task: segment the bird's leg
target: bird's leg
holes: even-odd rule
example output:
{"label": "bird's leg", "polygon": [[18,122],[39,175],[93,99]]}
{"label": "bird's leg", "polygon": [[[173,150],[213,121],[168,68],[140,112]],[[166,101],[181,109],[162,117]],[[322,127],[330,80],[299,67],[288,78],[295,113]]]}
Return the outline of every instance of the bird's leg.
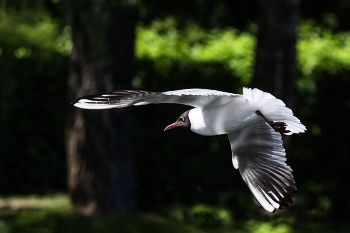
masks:
{"label": "bird's leg", "polygon": [[283,133],[287,133],[291,131],[287,130],[286,129],[286,124],[283,122],[274,122],[269,120],[258,110],[257,109],[256,114],[262,117],[276,132]]}

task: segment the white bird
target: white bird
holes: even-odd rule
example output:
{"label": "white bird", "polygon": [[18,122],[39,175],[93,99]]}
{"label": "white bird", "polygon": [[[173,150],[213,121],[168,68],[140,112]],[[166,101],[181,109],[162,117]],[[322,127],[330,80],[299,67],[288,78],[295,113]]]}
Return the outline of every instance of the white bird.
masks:
{"label": "white bird", "polygon": [[292,170],[286,163],[285,151],[280,133],[289,134],[305,132],[306,128],[293,114],[292,110],[286,107],[283,101],[266,92],[257,89],[243,88],[243,95],[205,89],[187,89],[163,92],[156,92],[125,90],[111,92],[103,94],[89,95],[77,99],[73,106],[86,109],[98,109],[121,108],[133,105],[140,105],[164,103],[184,104],[195,107],[181,114],[176,122],[168,126],[163,130],[167,130],[177,127],[188,127],[195,133],[206,136],[227,134],[231,145],[233,166],[240,171],[241,175],[256,199],[266,211],[273,212],[294,202],[292,198],[296,189],[295,181],[292,174]]}

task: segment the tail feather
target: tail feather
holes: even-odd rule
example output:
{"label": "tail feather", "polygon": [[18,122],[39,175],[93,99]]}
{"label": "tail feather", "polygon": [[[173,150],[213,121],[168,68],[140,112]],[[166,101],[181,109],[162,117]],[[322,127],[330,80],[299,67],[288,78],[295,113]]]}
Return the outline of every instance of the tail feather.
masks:
{"label": "tail feather", "polygon": [[[288,135],[295,133],[301,133],[306,131],[306,127],[299,121],[300,122],[292,121],[286,121],[287,127],[286,125],[286,130],[288,130],[291,132],[289,133],[285,133]],[[298,120],[300,119],[295,118]]]}
{"label": "tail feather", "polygon": [[305,132],[306,128],[300,121],[297,117],[294,116],[292,110],[286,106],[282,100],[278,99],[271,94],[260,90],[256,88],[252,89],[248,88],[243,88],[243,94],[246,100],[250,102],[256,106],[269,120],[275,121],[282,122],[286,123],[286,130],[289,130],[290,132],[284,134],[289,135],[295,133],[300,133]]}

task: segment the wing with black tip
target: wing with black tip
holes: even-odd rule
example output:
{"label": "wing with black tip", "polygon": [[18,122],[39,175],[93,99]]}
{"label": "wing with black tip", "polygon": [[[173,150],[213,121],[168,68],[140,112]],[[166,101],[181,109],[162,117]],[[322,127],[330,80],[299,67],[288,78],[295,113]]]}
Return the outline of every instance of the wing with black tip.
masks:
{"label": "wing with black tip", "polygon": [[123,90],[93,95],[89,95],[78,98],[74,104],[77,107],[87,109],[98,109],[121,108],[133,105],[140,105],[164,103],[170,103],[187,105],[195,107],[202,108],[210,104],[220,105],[232,101],[232,97],[239,97],[243,98],[243,96],[230,93],[206,89],[185,89],[181,90],[164,92],[155,92],[131,90]]}
{"label": "wing with black tip", "polygon": [[276,132],[266,123],[262,123],[228,134],[232,151],[232,161],[235,168],[239,168],[240,173],[243,179],[246,183],[256,199],[266,211],[273,212],[277,209],[281,209],[293,202],[292,198],[296,189],[295,181],[292,174],[292,169],[286,163],[286,154],[283,145],[281,134]]}

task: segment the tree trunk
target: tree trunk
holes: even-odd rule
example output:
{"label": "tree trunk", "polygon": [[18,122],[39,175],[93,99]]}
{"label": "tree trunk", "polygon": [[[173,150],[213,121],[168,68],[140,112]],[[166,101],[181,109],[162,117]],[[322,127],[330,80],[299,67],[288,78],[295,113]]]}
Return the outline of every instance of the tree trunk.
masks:
{"label": "tree trunk", "polygon": [[[74,207],[81,213],[90,215],[103,213],[131,211],[137,209],[136,190],[136,177],[131,148],[131,134],[130,109],[92,110],[84,110],[72,107],[72,113],[67,128],[68,184],[71,200]],[[130,89],[134,66],[134,51],[136,12],[135,6],[122,6],[110,3],[114,1],[102,1],[92,0],[88,1],[73,0],[69,1],[69,15],[72,33],[73,47],[71,55],[69,85],[70,93],[69,97],[73,100],[79,96],[120,89]]]}
{"label": "tree trunk", "polygon": [[277,1],[273,0],[258,0],[258,14],[257,25],[258,25],[256,58],[255,69],[255,73],[253,81],[253,85],[265,91],[272,93],[278,98],[282,99],[287,105],[292,108],[294,104],[294,97],[296,76],[297,72],[296,63],[296,32],[298,0],[281,0]]}

